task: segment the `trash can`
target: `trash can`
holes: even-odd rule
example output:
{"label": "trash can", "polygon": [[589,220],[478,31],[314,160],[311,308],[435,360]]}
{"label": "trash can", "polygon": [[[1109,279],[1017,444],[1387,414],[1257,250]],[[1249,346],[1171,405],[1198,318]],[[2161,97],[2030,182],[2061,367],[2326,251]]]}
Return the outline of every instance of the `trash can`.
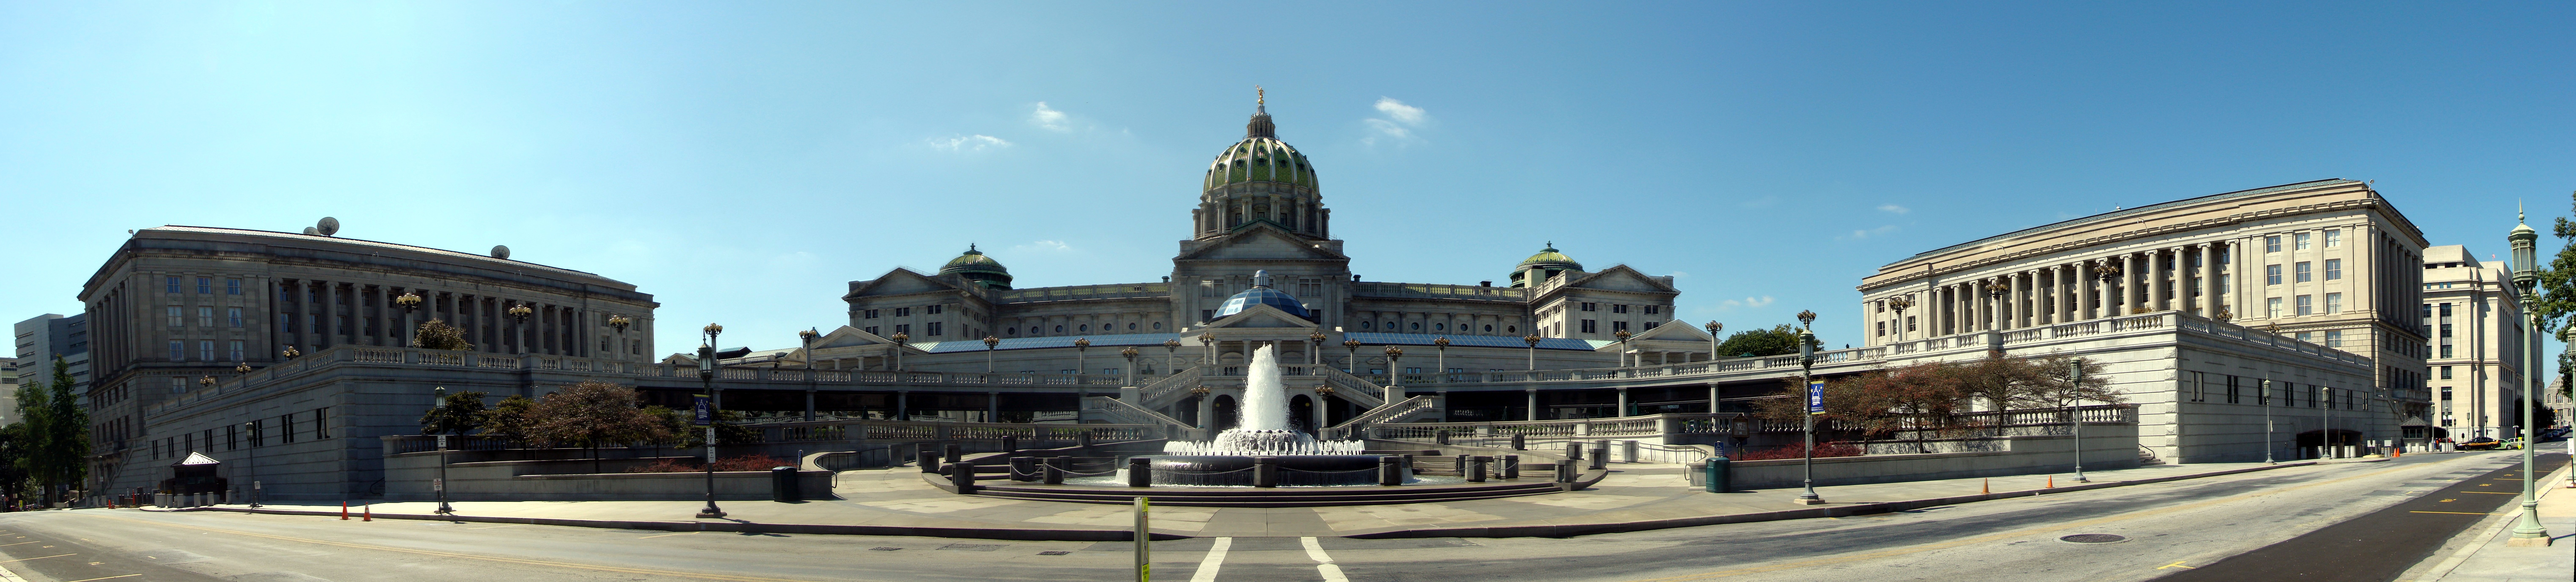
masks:
{"label": "trash can", "polygon": [[799,480],[799,468],[792,466],[778,466],[771,469],[773,485],[773,500],[779,502],[790,502],[801,501],[801,494]]}
{"label": "trash can", "polygon": [[1731,490],[1730,471],[1731,459],[1723,456],[1716,456],[1706,460],[1704,464],[1705,468],[1704,483],[1705,491],[1711,493],[1723,493]]}

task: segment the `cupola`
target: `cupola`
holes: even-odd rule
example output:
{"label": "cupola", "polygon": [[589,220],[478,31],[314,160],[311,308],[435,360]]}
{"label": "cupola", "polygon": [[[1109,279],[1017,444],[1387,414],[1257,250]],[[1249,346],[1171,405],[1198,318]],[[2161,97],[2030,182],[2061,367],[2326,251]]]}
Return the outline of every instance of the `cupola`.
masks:
{"label": "cupola", "polygon": [[1304,319],[1313,320],[1315,316],[1290,294],[1272,288],[1270,278],[1265,271],[1256,271],[1251,288],[1229,297],[1214,313],[1213,317],[1221,318],[1240,313],[1255,305],[1267,305]]}
{"label": "cupola", "polygon": [[939,271],[940,275],[957,275],[975,284],[986,288],[1007,290],[1011,288],[1012,277],[1004,266],[976,249],[971,243],[970,248],[959,256],[946,263]]}
{"label": "cupola", "polygon": [[1567,271],[1582,272],[1582,265],[1554,248],[1551,241],[1539,252],[1522,261],[1511,274],[1511,288],[1534,287],[1548,279]]}

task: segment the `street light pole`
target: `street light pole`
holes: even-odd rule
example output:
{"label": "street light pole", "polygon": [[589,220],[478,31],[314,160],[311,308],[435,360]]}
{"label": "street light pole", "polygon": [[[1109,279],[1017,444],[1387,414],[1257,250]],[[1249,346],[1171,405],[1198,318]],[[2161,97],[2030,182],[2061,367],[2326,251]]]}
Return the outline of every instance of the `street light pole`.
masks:
{"label": "street light pole", "polygon": [[1399,348],[1391,346],[1384,350],[1389,362],[1388,375],[1390,381],[1386,387],[1387,393],[1382,395],[1384,402],[1391,403],[1401,400],[1404,393],[1401,387],[1402,376],[1401,369],[1398,364],[1404,352]]}
{"label": "street light pole", "polygon": [[807,386],[805,392],[805,412],[803,420],[809,422],[816,421],[816,401],[818,389],[813,365],[812,342],[820,336],[818,330],[810,328],[799,333],[801,345],[804,351],[802,357],[805,368],[803,376]]}
{"label": "street light pole", "polygon": [[1321,366],[1321,359],[1320,352],[1321,346],[1328,338],[1319,331],[1310,334],[1309,338],[1310,344],[1309,354],[1310,358],[1310,365]]}
{"label": "street light pole", "polygon": [[405,344],[410,346],[417,347],[416,329],[410,324],[410,318],[415,311],[424,301],[422,297],[410,290],[395,298],[394,302],[405,311],[403,321]]}
{"label": "street light pole", "polygon": [[987,349],[987,374],[996,373],[995,364],[995,351],[1000,340],[997,338],[989,335],[981,340]]}
{"label": "street light pole", "polygon": [[2265,413],[2266,439],[2264,449],[2264,462],[2268,464],[2277,464],[2274,455],[2275,442],[2273,434],[2275,429],[2270,410],[2272,406],[2269,396],[2272,390],[2272,380],[2268,377],[2261,379],[2259,385],[2258,402]]}
{"label": "street light pole", "polygon": [[526,327],[525,321],[535,312],[523,302],[507,309],[506,313],[514,322],[514,331],[517,351],[522,354],[530,353],[528,344],[530,340]]}
{"label": "street light pole", "polygon": [[1167,349],[1167,355],[1166,362],[1168,373],[1177,373],[1177,361],[1176,350],[1182,344],[1176,339],[1168,339],[1161,344]]}
{"label": "street light pole", "polygon": [[705,439],[703,443],[706,449],[705,484],[705,505],[696,515],[697,519],[722,518],[727,514],[716,504],[714,485],[714,473],[717,456],[717,431],[714,423],[716,415],[720,408],[720,393],[713,388],[712,382],[718,374],[715,342],[722,329],[720,325],[710,323],[704,329],[707,339],[700,349],[699,370],[703,390],[708,394],[710,401],[697,407],[704,411],[695,415],[696,423],[705,427]]}
{"label": "street light pole", "polygon": [[[1718,335],[1724,327],[1722,323],[1712,320],[1703,325],[1707,331],[1711,338],[1711,354],[1708,360],[1712,362],[1722,357],[1718,352],[1721,343]],[[1717,370],[1714,368],[1710,368],[1711,373]]]}
{"label": "street light pole", "polygon": [[2535,250],[2536,231],[2523,222],[2518,210],[2518,226],[2508,234],[2514,262],[2513,282],[2521,291],[2521,304],[2524,308],[2527,363],[2523,383],[2519,436],[2523,438],[2522,503],[2508,546],[2549,546],[2553,540],[2537,515],[2537,484],[2541,476],[2536,470],[2536,441],[2531,430],[2534,420],[2534,399],[2540,388],[2539,382],[2543,342],[2540,316],[2533,306],[2539,301],[2535,292],[2538,278]]}
{"label": "street light pole", "polygon": [[2080,401],[2080,392],[2085,375],[2081,358],[2071,358],[2069,362],[2068,379],[2068,401],[2072,404],[2070,412],[2070,426],[2075,456],[2075,481],[2081,483],[2090,481],[2084,476],[2083,467],[2081,441],[2081,427],[2082,423]]}
{"label": "street light pole", "polygon": [[259,501],[260,483],[257,479],[255,457],[255,452],[258,445],[264,443],[264,435],[260,435],[258,421],[244,423],[244,433],[253,438],[253,447],[245,453],[246,470],[252,478],[249,493],[249,507],[255,508],[262,507]]}
{"label": "street light pole", "polygon": [[910,338],[908,333],[899,332],[888,338],[896,342],[893,351],[893,371],[898,372],[896,377],[899,382],[905,378],[899,373],[903,371],[902,360],[903,354]]}
{"label": "street light pole", "polygon": [[1135,359],[1141,353],[1133,347],[1127,347],[1120,350],[1120,355],[1126,360],[1127,364],[1124,370],[1124,386],[1136,386],[1135,378],[1136,376]]}
{"label": "street light pole", "polygon": [[1344,372],[1356,375],[1356,348],[1362,345],[1360,341],[1353,339],[1347,339],[1342,343],[1346,348],[1348,352],[1345,364]]}
{"label": "street light pole", "polygon": [[1617,353],[1619,359],[1618,367],[1629,367],[1628,344],[1628,340],[1633,335],[1629,330],[1621,329],[1614,332],[1619,345]]}
{"label": "street light pole", "polygon": [[1522,338],[1528,346],[1528,370],[1535,372],[1535,347],[1543,338],[1533,333]]}
{"label": "street light pole", "polygon": [[447,414],[446,388],[435,386],[433,392],[439,433],[435,438],[440,463],[439,468],[439,477],[434,488],[439,504],[433,513],[439,515],[452,515],[454,511],[448,500],[447,490],[445,481],[448,477],[449,454],[449,434],[453,429]]}
{"label": "street light pole", "polygon": [[[1803,418],[1802,436],[1804,445],[1802,471],[1802,492],[1795,501],[1803,505],[1815,505],[1824,503],[1813,487],[1814,432],[1816,411],[1811,404]],[[1811,330],[1813,321],[1817,316],[1811,311],[1803,310],[1796,316],[1803,323],[1798,335],[1799,362],[1801,366],[1802,386],[1808,390],[1813,391],[1812,369],[1815,342]]]}
{"label": "street light pole", "polygon": [[1091,342],[1086,338],[1079,338],[1072,343],[1077,350],[1077,366],[1074,372],[1076,375],[1076,381],[1077,386],[1082,385],[1079,376],[1086,373],[1084,367],[1085,357],[1087,349]]}
{"label": "street light pole", "polygon": [[719,337],[724,327],[713,322],[701,329],[706,337],[703,350],[704,357],[701,364],[701,374],[707,376],[708,389],[711,399],[711,414],[721,410],[722,396],[721,389],[712,388],[711,382],[717,365],[716,361],[720,350]]}
{"label": "street light pole", "polygon": [[1443,383],[1454,379],[1447,378],[1448,371],[1445,365],[1445,349],[1452,343],[1444,336],[1435,338],[1434,343],[1436,350],[1435,359],[1436,373]]}
{"label": "street light pole", "polygon": [[1891,323],[1896,332],[1896,341],[1904,341],[1903,335],[1905,328],[1906,320],[1903,313],[1914,305],[1910,295],[1901,295],[1887,301],[1888,306],[1896,312],[1897,318]]}

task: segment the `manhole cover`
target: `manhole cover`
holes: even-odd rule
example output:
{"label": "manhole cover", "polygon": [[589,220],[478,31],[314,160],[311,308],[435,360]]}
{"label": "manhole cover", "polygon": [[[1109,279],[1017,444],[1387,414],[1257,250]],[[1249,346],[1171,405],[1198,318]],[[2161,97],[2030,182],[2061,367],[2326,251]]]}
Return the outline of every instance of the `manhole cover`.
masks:
{"label": "manhole cover", "polygon": [[2127,540],[2124,536],[2108,534],[2075,534],[2061,537],[2057,539],[2064,542],[2086,544],[2115,543]]}
{"label": "manhole cover", "polygon": [[1038,553],[1040,555],[1054,556],[1067,555],[1073,553],[1069,551],[1043,551]]}

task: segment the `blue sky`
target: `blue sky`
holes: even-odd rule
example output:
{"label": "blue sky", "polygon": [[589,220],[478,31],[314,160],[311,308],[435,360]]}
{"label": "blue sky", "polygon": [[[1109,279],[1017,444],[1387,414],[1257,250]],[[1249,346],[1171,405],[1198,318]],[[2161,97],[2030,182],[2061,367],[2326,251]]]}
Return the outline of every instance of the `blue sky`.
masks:
{"label": "blue sky", "polygon": [[2277,3],[1691,3],[1604,8],[1566,4],[997,4],[925,7],[888,3],[70,3],[0,1],[0,190],[15,251],[0,281],[0,320],[78,311],[77,288],[131,229],[171,223],[293,231],[334,215],[346,236],[477,252],[504,243],[522,260],[601,273],[658,296],[666,351],[695,346],[689,331],[709,320],[728,325],[727,345],[792,346],[794,330],[842,324],[845,285],[902,266],[932,270],[973,241],[1010,267],[1021,286],[1153,281],[1168,271],[1207,161],[1240,136],[1255,84],[1268,86],[1281,137],[1312,157],[1356,271],[1370,280],[1469,284],[1496,279],[1548,241],[1594,269],[1618,263],[1680,278],[1680,318],[1751,328],[1813,308],[1826,343],[1856,342],[1854,284],[1877,266],[1921,250],[2125,206],[2329,177],[2371,180],[2435,242],[2500,254],[2516,199],[2530,199],[2541,218],[2568,213],[2576,45],[2569,4]]}

